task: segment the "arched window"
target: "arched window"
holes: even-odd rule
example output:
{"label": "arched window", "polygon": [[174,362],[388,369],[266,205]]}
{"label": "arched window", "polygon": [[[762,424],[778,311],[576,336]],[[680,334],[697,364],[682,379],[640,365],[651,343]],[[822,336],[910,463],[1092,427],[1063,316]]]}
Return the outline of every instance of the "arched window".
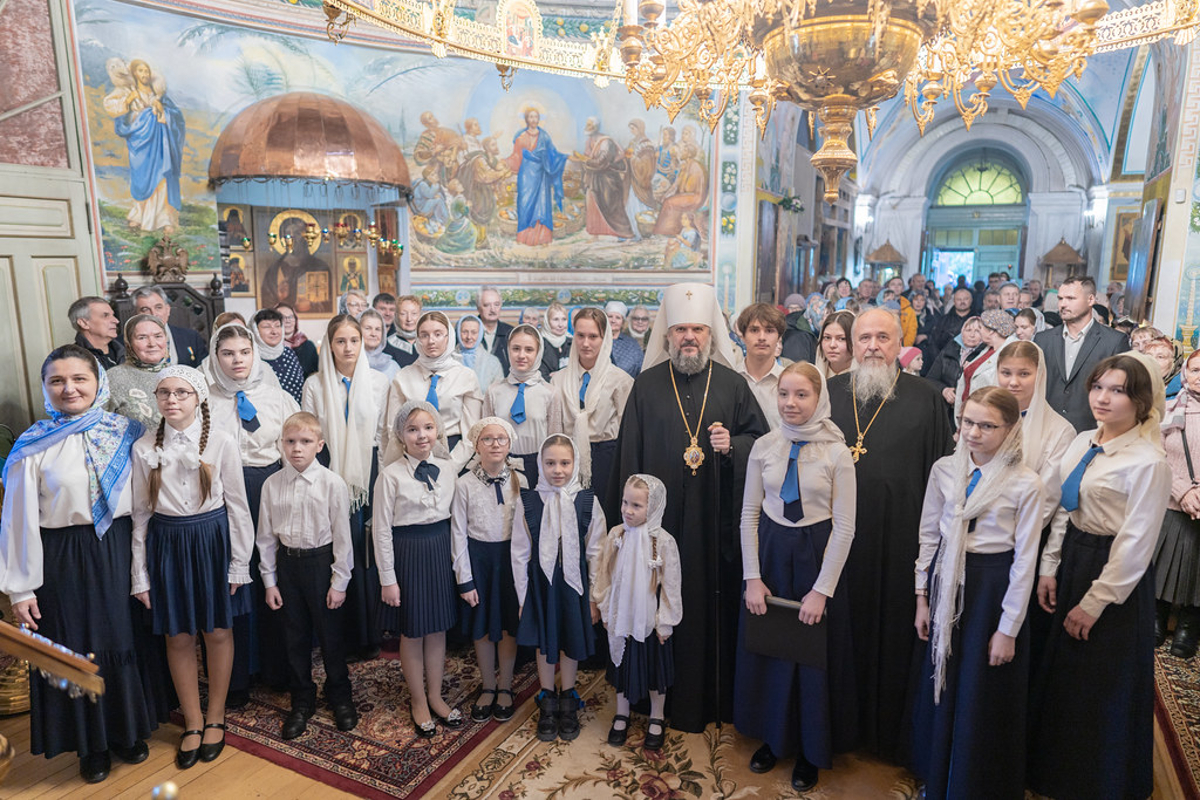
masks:
{"label": "arched window", "polygon": [[975,206],[1014,205],[1023,203],[1025,198],[1020,180],[1012,170],[996,162],[979,161],[972,163],[965,163],[949,171],[943,179],[936,193],[934,206]]}

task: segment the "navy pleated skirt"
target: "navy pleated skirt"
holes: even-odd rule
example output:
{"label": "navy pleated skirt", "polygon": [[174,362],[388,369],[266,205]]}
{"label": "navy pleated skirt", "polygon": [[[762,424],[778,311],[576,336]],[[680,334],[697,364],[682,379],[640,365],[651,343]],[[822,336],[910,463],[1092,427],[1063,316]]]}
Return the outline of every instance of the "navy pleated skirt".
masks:
{"label": "navy pleated skirt", "polygon": [[234,616],[247,612],[251,593],[244,587],[237,592],[236,600],[229,595],[230,540],[227,511],[223,506],[210,512],[183,517],[154,514],[150,519],[146,545],[154,634],[170,636],[232,628]]}
{"label": "navy pleated skirt", "polygon": [[1070,637],[1062,626],[1066,616],[1081,600],[1107,563],[1113,537],[1090,534],[1068,525],[1057,580],[1057,603],[1053,628],[1042,663],[1037,668],[1030,693],[1029,786],[1039,793],[1060,800],[1120,800],[1149,797],[1153,791],[1154,609],[1153,567],[1149,568],[1124,603],[1107,606],[1083,642]]}
{"label": "navy pleated skirt", "polygon": [[[590,442],[591,469],[592,473],[591,486],[594,495],[599,498],[606,497],[607,486],[611,478],[616,450],[617,439],[598,442]],[[532,489],[536,484],[530,484]]]}
{"label": "navy pleated skirt", "polygon": [[[999,625],[1014,552],[987,554],[966,553],[962,611],[952,634],[945,685],[935,706],[931,647],[926,644],[914,716],[913,772],[925,781],[928,800],[936,798],[1024,798],[1024,773],[1029,642],[1027,621],[1017,638],[1014,659],[1006,665],[989,666],[989,641]],[[936,607],[937,585],[932,586],[930,605]]]}
{"label": "navy pleated skirt", "polygon": [[[235,598],[235,608],[246,608],[247,613],[235,621],[235,648],[234,683],[238,683],[237,678],[241,672],[246,676],[260,674],[270,684],[284,684],[287,679],[286,653],[282,627],[265,603],[265,589],[262,582],[257,546],[252,551],[250,563],[251,584],[241,587],[237,595],[248,594],[248,598]],[[247,496],[256,535],[263,486],[267,478],[282,468],[281,461],[261,467],[243,466],[243,474]]]}
{"label": "navy pleated skirt", "polygon": [[[848,600],[844,592],[838,592],[826,602],[827,652],[827,671],[752,653],[745,648],[746,609],[743,601],[738,633],[734,690],[734,724],[743,735],[766,742],[777,757],[787,758],[800,753],[811,763],[823,769],[831,768],[834,754],[854,747],[857,713]],[[833,525],[830,520],[797,529],[781,525],[762,514],[759,526],[759,554],[761,578],[774,596],[801,601],[816,582]]]}
{"label": "navy pleated skirt", "polygon": [[70,699],[66,692],[51,687],[37,669],[31,669],[30,751],[51,758],[63,752],[77,752],[81,757],[114,747],[129,747],[137,740],[147,738],[156,726],[155,715],[144,690],[138,655],[145,644],[145,632],[137,623],[140,603],[130,596],[131,520],[128,516],[115,519],[102,540],[91,525],[41,529],[44,579],[36,593],[39,612],[38,633],[81,654],[93,653],[106,689],[95,703],[86,698]]}
{"label": "navy pleated skirt", "polygon": [[1200,606],[1200,521],[1194,520],[1186,513],[1169,509],[1164,518],[1155,554],[1155,592],[1157,599],[1174,604],[1193,607]]}
{"label": "navy pleated skirt", "polygon": [[580,595],[566,583],[562,567],[561,551],[555,566],[553,581],[547,581],[538,558],[536,544],[528,564],[528,578],[525,601],[518,625],[517,644],[536,647],[550,664],[558,663],[560,651],[567,657],[580,662],[594,653],[594,637],[588,594],[588,575],[585,568],[582,574],[584,593]]}
{"label": "navy pleated skirt", "polygon": [[485,638],[492,642],[500,642],[504,633],[515,636],[518,625],[518,602],[512,573],[510,541],[486,542],[468,538],[468,550],[475,590],[478,594],[478,603],[474,608],[466,607],[463,612],[464,630],[473,641]]}
{"label": "navy pleated skirt", "polygon": [[523,465],[523,473],[527,481],[527,486],[531,489],[536,489],[538,482],[539,470],[538,465],[539,453],[536,452],[531,454],[514,454],[514,457],[520,459]]}
{"label": "navy pleated skirt", "polygon": [[631,636],[626,637],[622,663],[618,666],[609,662],[606,673],[609,683],[631,703],[637,703],[649,696],[650,691],[666,693],[673,684],[675,671],[672,640],[668,639],[666,643],[660,643],[656,634],[652,632],[645,642],[639,642]]}
{"label": "navy pleated skirt", "polygon": [[459,600],[452,565],[450,520],[420,525],[396,526],[392,528],[395,573],[400,590],[400,606],[396,608],[381,603],[379,615],[382,629],[397,633],[407,638],[416,638],[449,630],[456,624]]}

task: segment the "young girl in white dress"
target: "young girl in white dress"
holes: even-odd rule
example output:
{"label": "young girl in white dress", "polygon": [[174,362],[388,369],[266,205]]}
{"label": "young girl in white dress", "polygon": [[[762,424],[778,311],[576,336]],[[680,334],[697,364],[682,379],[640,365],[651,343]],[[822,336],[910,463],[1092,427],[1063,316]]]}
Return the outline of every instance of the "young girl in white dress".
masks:
{"label": "young girl in white dress", "polygon": [[544,343],[539,333],[532,326],[520,325],[509,333],[507,341],[509,372],[505,380],[492,385],[487,391],[483,406],[483,415],[507,418],[517,434],[512,443],[512,453],[522,461],[524,474],[529,484],[535,486],[537,482],[538,447],[551,430],[561,430],[561,410],[555,399],[554,390],[543,379],[540,368]]}

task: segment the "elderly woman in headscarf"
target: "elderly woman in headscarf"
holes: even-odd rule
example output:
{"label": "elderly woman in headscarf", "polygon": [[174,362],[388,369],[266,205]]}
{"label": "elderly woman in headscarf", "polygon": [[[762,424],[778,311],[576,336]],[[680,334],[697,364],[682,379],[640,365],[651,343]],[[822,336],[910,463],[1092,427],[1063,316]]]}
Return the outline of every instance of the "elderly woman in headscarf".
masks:
{"label": "elderly woman in headscarf", "polygon": [[338,302],[338,313],[351,315],[357,320],[364,311],[368,309],[370,305],[365,293],[356,289],[350,289],[340,296]]}
{"label": "elderly woman in headscarf", "polygon": [[400,365],[389,351],[395,351],[388,343],[385,336],[385,327],[383,317],[373,309],[366,309],[359,317],[363,340],[363,350],[367,357],[370,368],[386,376],[390,382],[400,370]]}
{"label": "elderly woman in headscarf", "polygon": [[804,311],[804,316],[814,332],[820,329],[825,317],[828,304],[824,296],[819,293],[811,293],[807,299]]}
{"label": "elderly woman in headscarf", "polygon": [[459,319],[455,327],[457,342],[456,350],[464,366],[474,370],[482,392],[486,393],[487,389],[504,378],[504,370],[500,360],[485,349],[481,342],[482,322],[476,314],[467,314]]}
{"label": "elderly woman in headscarf", "polygon": [[955,401],[955,420],[961,417],[963,404],[970,395],[980,388],[997,385],[997,363],[1000,350],[1007,344],[1018,340],[1015,335],[1015,327],[1012,315],[998,309],[992,309],[983,312],[980,318],[985,349],[965,365],[958,382]]}
{"label": "elderly woman in headscarf", "polygon": [[123,325],[127,356],[125,362],[108,370],[109,396],[106,409],[139,422],[147,428],[157,425],[160,417],[154,395],[160,371],[171,364],[169,350],[169,333],[166,325],[156,316],[149,314],[136,314]]}

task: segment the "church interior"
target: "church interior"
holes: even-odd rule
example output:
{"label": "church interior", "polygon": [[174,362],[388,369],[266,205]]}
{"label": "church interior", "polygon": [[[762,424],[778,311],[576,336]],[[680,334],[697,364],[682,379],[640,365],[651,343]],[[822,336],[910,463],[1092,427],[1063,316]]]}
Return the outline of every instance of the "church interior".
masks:
{"label": "church interior", "polygon": [[[678,16],[724,5],[771,10],[805,3],[641,0],[0,0],[0,339],[0,426],[11,440],[43,414],[39,369],[47,352],[75,337],[67,310],[79,296],[104,296],[124,321],[138,286],[160,284],[172,298],[171,320],[208,337],[217,315],[293,304],[300,328],[317,344],[347,290],[419,296],[424,307],[458,315],[472,311],[480,285],[498,285],[510,323],[527,307],[603,305],[610,300],[657,309],[665,287],[683,280],[711,284],[725,313],[814,291],[840,275],[857,284],[922,274],[935,285],[982,281],[997,272],[1050,288],[1072,274],[1123,285],[1123,316],[1166,332],[1191,354],[1200,330],[1200,65],[1195,4],[1174,0],[1066,2],[1074,18],[1046,42],[1005,43],[1039,50],[1056,75],[1022,83],[1035,69],[931,66],[939,51],[913,48],[906,62],[841,86],[840,105],[817,96],[852,46],[809,49],[790,89],[777,80],[788,54],[770,50],[720,89],[681,93],[689,65],[652,62],[642,51]],[[573,745],[542,746],[531,737],[534,678],[525,671],[516,725],[472,726],[440,740],[399,741],[389,722],[386,665],[362,666],[380,711],[350,742],[324,720],[321,736],[299,747],[272,742],[269,699],[238,715],[230,756],[181,776],[173,769],[174,729],[155,734],[149,760],[94,787],[79,782],[73,757],[32,758],[22,704],[24,666],[0,654],[0,732],[13,748],[2,797],[534,797],[786,797],[787,777],[751,775],[743,766],[754,747],[727,728],[679,738],[662,754],[605,752],[601,720]],[[1194,797],[1200,780],[1200,666],[1179,660],[1156,665],[1155,798]],[[851,755],[821,789],[830,797],[916,797],[919,785],[904,771]],[[521,138],[538,130],[560,164],[539,234],[518,225],[527,209]],[[603,669],[583,691],[586,719],[606,719]],[[1078,66],[1059,63],[1073,36],[1086,38]],[[906,31],[928,30],[928,11],[905,11]],[[446,681],[466,698],[474,684],[460,666]],[[1014,3],[1029,12],[1064,3]],[[153,110],[131,123],[135,103]]]}

